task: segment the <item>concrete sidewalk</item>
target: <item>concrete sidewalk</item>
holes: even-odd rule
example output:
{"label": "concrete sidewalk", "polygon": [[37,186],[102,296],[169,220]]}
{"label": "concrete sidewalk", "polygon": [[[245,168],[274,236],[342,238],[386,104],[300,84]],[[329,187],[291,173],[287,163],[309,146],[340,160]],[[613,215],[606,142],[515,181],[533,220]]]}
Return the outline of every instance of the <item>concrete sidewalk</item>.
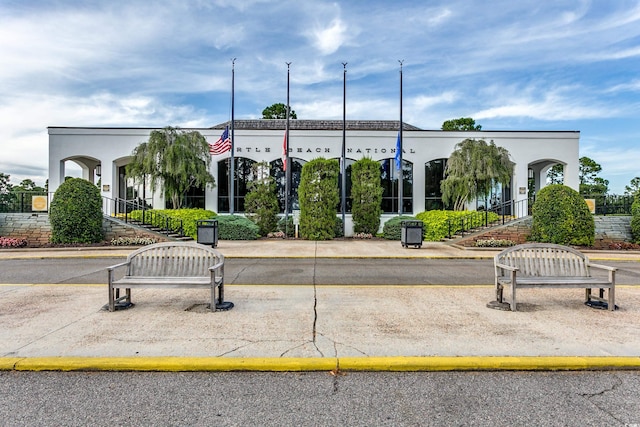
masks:
{"label": "concrete sidewalk", "polygon": [[[203,290],[135,290],[133,309],[111,313],[102,309],[107,299],[106,286],[84,285],[0,285],[0,370],[268,370],[354,370],[583,369],[640,369],[640,286],[618,286],[615,293],[620,309],[613,312],[589,308],[583,304],[584,290],[544,289],[523,290],[528,295],[517,313],[489,309],[485,305],[495,297],[491,286],[328,286],[226,285],[225,297],[236,304],[231,311],[211,313],[206,310],[209,293]],[[377,241],[342,241],[322,242],[269,240],[254,242],[221,241],[218,249],[228,257],[441,257],[460,258],[491,257],[498,251],[469,251],[438,243],[425,243],[421,249],[402,248],[399,242]],[[1,251],[0,258],[124,256],[133,249],[114,249]],[[640,259],[640,254],[600,252],[591,259]]]}
{"label": "concrete sidewalk", "polygon": [[[475,259],[493,258],[501,249],[477,248],[463,248],[455,245],[438,242],[424,242],[421,248],[405,248],[397,241],[376,239],[372,240],[351,239],[323,241],[268,239],[244,241],[221,240],[216,248],[228,258],[391,258],[435,258],[454,259],[458,258]],[[117,247],[107,246],[94,248],[43,248],[0,249],[0,259],[34,258],[103,257],[124,257],[138,247]],[[595,250],[583,252],[594,260],[623,260],[640,261],[640,251],[610,251]]]}

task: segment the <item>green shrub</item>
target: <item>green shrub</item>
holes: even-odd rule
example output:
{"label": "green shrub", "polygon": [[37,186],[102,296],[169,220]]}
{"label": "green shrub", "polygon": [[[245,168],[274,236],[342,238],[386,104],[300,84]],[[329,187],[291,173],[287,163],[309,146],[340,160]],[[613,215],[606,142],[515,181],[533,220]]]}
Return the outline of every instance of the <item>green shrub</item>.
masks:
{"label": "green shrub", "polygon": [[277,226],[279,208],[275,182],[274,178],[269,175],[269,164],[265,162],[253,164],[252,168],[253,176],[257,178],[248,183],[248,192],[245,198],[245,213],[246,217],[255,223],[259,228],[261,235],[265,236],[269,233],[275,231]]}
{"label": "green shrub", "polygon": [[[172,231],[179,231],[180,221],[182,221],[183,235],[197,239],[197,221],[215,218],[217,214],[213,211],[196,208],[191,209],[169,209],[159,210],[153,209],[144,211],[145,219],[145,223],[152,223],[155,227],[166,228],[167,224]],[[142,221],[142,210],[134,210],[129,214],[134,220]],[[167,223],[166,218],[171,220]]]}
{"label": "green shrub", "polygon": [[637,194],[634,199],[631,209],[632,214],[631,223],[631,232],[632,238],[634,243],[640,244],[640,194]]}
{"label": "green shrub", "polygon": [[411,216],[396,216],[386,221],[383,227],[383,238],[390,240],[401,240],[401,228],[402,230],[401,221],[414,221],[418,218]]}
{"label": "green shrub", "polygon": [[103,227],[102,198],[97,187],[88,181],[80,178],[70,178],[61,184],[55,193],[50,209],[49,217],[51,225],[51,243],[94,243],[101,242],[104,238]]}
{"label": "green shrub", "polygon": [[381,185],[380,164],[372,159],[365,157],[355,162],[351,167],[352,189],[351,187],[353,225],[355,233],[376,234],[380,226],[380,218],[382,211],[381,206],[383,190]]}
{"label": "green shrub", "polygon": [[339,201],[338,186],[339,165],[337,161],[333,159],[316,158],[303,165],[298,192],[300,207],[300,221],[299,230],[301,237],[312,240],[328,240],[334,238],[336,234],[336,212]]}
{"label": "green shrub", "polygon": [[218,221],[219,240],[256,240],[259,236],[259,229],[257,225],[245,217],[233,215],[220,215],[216,218]]}
{"label": "green shrub", "polygon": [[566,245],[593,246],[595,238],[595,222],[587,204],[581,195],[576,191],[564,185],[554,184],[543,188],[537,194],[535,203],[532,208],[533,218],[530,240],[540,242],[545,242]]}
{"label": "green shrub", "polygon": [[418,213],[416,218],[424,222],[424,241],[440,241],[449,235],[449,233],[454,234],[460,231],[463,227],[467,230],[484,225],[486,222],[491,223],[499,219],[499,217],[495,212],[475,211],[459,211],[437,210],[432,210]]}
{"label": "green shrub", "polygon": [[334,232],[334,236],[337,237],[344,237],[343,228],[343,222],[341,217],[336,216]]}

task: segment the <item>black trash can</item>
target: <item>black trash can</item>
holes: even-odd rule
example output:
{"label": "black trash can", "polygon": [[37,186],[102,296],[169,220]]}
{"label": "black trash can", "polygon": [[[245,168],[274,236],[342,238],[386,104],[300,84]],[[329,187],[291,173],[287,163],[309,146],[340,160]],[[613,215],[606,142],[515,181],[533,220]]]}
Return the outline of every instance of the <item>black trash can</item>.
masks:
{"label": "black trash can", "polygon": [[401,221],[401,243],[403,247],[407,247],[412,246],[418,248],[422,246],[423,238],[423,221]]}
{"label": "black trash can", "polygon": [[218,242],[218,221],[215,219],[208,220],[196,220],[197,230],[197,243],[211,246],[215,248]]}

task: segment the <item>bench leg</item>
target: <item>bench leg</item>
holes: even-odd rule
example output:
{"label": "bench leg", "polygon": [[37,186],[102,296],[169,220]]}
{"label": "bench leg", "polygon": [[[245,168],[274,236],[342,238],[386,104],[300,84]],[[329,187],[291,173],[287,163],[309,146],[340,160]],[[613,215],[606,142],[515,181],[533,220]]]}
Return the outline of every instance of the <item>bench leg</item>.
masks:
{"label": "bench leg", "polygon": [[496,301],[502,303],[503,301],[503,285],[499,283],[496,283]]}
{"label": "bench leg", "polygon": [[610,311],[614,311],[615,309],[615,288],[613,285],[608,291],[608,308]]}
{"label": "bench leg", "polygon": [[511,275],[510,273],[511,279],[511,311],[515,312],[516,310],[517,312],[516,299],[516,271],[511,271]]}
{"label": "bench leg", "polygon": [[109,293],[108,291],[109,297],[109,311],[111,312],[115,311],[115,310],[114,289],[109,284]]}

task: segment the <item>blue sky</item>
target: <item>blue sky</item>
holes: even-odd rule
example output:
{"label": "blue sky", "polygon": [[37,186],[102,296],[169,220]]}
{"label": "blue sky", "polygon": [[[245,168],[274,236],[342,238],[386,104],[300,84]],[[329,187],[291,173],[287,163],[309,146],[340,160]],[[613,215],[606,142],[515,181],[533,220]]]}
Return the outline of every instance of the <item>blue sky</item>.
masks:
{"label": "blue sky", "polygon": [[610,181],[610,192],[621,194],[634,176],[640,176],[640,1],[520,0],[459,0],[393,1],[389,0],[313,1],[287,0],[61,1],[0,0],[0,172],[10,174],[13,185],[28,177],[42,186],[47,176],[48,126],[57,126],[208,127],[230,119],[231,59],[235,57],[235,118],[260,118],[263,107],[286,100],[287,62],[291,62],[291,105],[301,119],[342,119],[342,62],[347,62],[347,119],[399,119],[399,60],[403,60],[403,120],[424,129],[439,129],[445,119],[472,117],[486,130],[581,130],[580,156],[589,156],[603,166],[600,176]]}

